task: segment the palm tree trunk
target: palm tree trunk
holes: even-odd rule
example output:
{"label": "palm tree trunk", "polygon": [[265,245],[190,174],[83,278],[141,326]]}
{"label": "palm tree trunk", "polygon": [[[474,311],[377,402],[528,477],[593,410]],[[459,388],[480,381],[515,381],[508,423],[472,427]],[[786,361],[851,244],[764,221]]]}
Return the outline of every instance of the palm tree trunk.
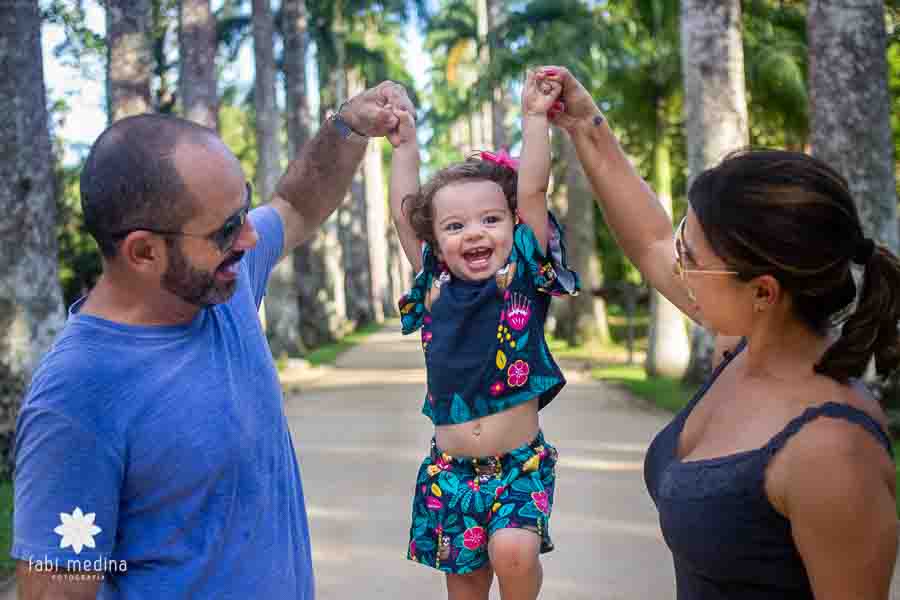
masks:
{"label": "palm tree trunk", "polygon": [[[650,296],[650,320],[649,339],[645,365],[648,375],[663,375],[675,378],[682,378],[687,368],[690,355],[690,346],[683,314],[661,294],[653,289]],[[657,112],[657,127],[656,142],[653,149],[654,162],[653,177],[653,187],[661,204],[671,219],[672,215],[671,150],[671,140],[667,130],[667,116],[664,103],[660,100]]]}
{"label": "palm tree trunk", "polygon": [[[345,333],[347,326],[347,314],[344,279],[343,257],[339,234],[339,215],[335,211],[311,239],[297,248],[294,255],[295,273],[299,274],[296,287],[300,309],[300,333],[303,345],[307,348],[314,348],[333,341]],[[320,124],[325,122],[329,108],[335,106],[339,88],[338,81],[342,75],[325,62],[320,52],[318,69],[321,94],[319,117]],[[297,75],[289,81],[296,82]]]}
{"label": "palm tree trunk", "polygon": [[[384,313],[376,310],[373,293],[372,264],[369,248],[369,231],[366,181],[365,183],[363,170],[359,170],[355,175],[351,185],[349,197],[339,209],[340,237],[343,250],[345,278],[345,292],[348,318],[356,328],[378,320],[378,312]],[[363,91],[364,87],[361,75],[355,71],[349,71],[347,88],[351,96]],[[381,309],[381,302],[376,303]]]}
{"label": "palm tree trunk", "polygon": [[124,117],[151,111],[150,81],[152,69],[150,32],[151,16],[151,0],[106,0],[106,19],[108,54],[107,73],[107,97],[110,122],[116,121]]}
{"label": "palm tree trunk", "polygon": [[[258,199],[267,203],[273,195],[281,172],[279,130],[280,121],[276,103],[274,44],[274,24],[269,0],[253,0],[253,34],[256,71],[254,93],[258,158],[257,169],[257,181]],[[299,310],[292,261],[281,261],[272,272],[268,283],[265,307],[265,325],[270,347],[274,356],[297,354],[300,349],[299,326]]]}
{"label": "palm tree trunk", "polygon": [[[504,85],[498,85],[493,92],[493,97],[491,105],[493,134],[492,139],[493,147],[499,149],[509,147],[510,143],[509,136],[506,129],[506,122],[507,116],[510,111],[510,101],[508,92]],[[503,0],[487,0],[487,15],[488,33],[494,32],[505,23],[506,13],[506,8]],[[495,34],[491,39],[495,41],[489,46],[492,59],[502,42]]]}
{"label": "palm tree trunk", "polygon": [[[283,64],[285,86],[288,160],[295,160],[310,137],[312,128],[306,82],[307,33],[308,29],[306,5],[305,0],[282,0],[282,37],[284,41]],[[284,290],[284,302],[291,306],[290,318],[294,319],[293,310],[296,310],[296,322],[290,322],[292,335],[299,351],[304,354],[311,345],[331,341],[331,337],[326,333],[324,340],[316,335],[305,335],[305,322],[312,320],[318,328],[325,322],[327,331],[328,316],[325,311],[326,303],[319,300],[317,282],[309,273],[321,273],[324,268],[319,265],[311,265],[311,247],[315,239],[295,249],[290,258],[277,264],[271,276],[279,287]]]}
{"label": "palm tree trunk", "polygon": [[285,78],[288,157],[293,160],[311,136],[312,122],[309,106],[305,68],[307,57],[308,16],[305,0],[282,0],[282,34],[284,42],[284,52],[283,65]]}
{"label": "palm tree trunk", "polygon": [[365,155],[363,168],[365,187],[366,221],[373,310],[375,322],[383,322],[385,315],[393,312],[393,303],[389,287],[387,238],[389,234],[386,197],[382,158],[382,138],[377,138],[370,141]]}
{"label": "palm tree trunk", "polygon": [[[681,30],[682,66],[685,82],[685,105],[687,129],[689,178],[691,182],[701,172],[723,158],[728,152],[745,146],[749,143],[747,107],[745,90],[740,0],[682,0]],[[712,334],[696,324],[692,329],[691,358],[685,379],[692,382],[700,382],[706,379],[711,371],[713,344]]]}
{"label": "palm tree trunk", "polygon": [[564,192],[559,199],[560,218],[565,230],[569,265],[580,274],[582,292],[576,297],[563,299],[556,303],[556,324],[554,334],[572,345],[582,344],[594,338],[604,342],[610,338],[606,315],[605,304],[601,298],[593,295],[593,290],[599,288],[600,268],[595,248],[594,205],[593,196],[571,139],[566,134],[561,134],[562,163],[566,165]]}
{"label": "palm tree trunk", "polygon": [[[489,150],[495,148],[495,142],[493,138],[494,129],[492,123],[492,103],[486,102],[480,106],[472,116],[473,126],[473,145],[476,150]],[[488,0],[476,0],[478,35],[478,73],[486,73],[490,66],[490,51],[487,37],[489,25],[488,7],[487,6]]]}
{"label": "palm tree trunk", "polygon": [[179,90],[183,116],[187,119],[215,130],[218,125],[218,101],[215,57],[216,51],[216,20],[211,11],[210,0],[181,0],[179,7],[179,39],[180,61]]}
{"label": "palm tree trunk", "polygon": [[809,64],[812,153],[836,169],[847,179],[858,208],[866,234],[894,251],[898,251],[897,201],[894,148],[891,135],[890,115],[891,107],[887,81],[886,38],[884,4],[882,0],[867,0],[850,3],[811,0],[808,9]]}
{"label": "palm tree trunk", "polygon": [[0,208],[5,217],[0,228],[0,265],[0,434],[5,435],[14,429],[18,403],[33,369],[64,324],[64,311],[57,269],[56,194],[51,145],[48,128],[41,42],[41,18],[37,2],[7,2],[0,5],[0,103],[5,108],[0,114]]}

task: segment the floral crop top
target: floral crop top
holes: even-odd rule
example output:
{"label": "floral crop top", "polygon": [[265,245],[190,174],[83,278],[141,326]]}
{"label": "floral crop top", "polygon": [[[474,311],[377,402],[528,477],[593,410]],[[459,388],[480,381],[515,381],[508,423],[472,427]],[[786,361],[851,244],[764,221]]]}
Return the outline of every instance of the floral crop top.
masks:
{"label": "floral crop top", "polygon": [[551,356],[544,337],[544,325],[552,295],[577,295],[580,286],[577,274],[566,266],[562,229],[551,213],[547,256],[543,256],[531,227],[520,223],[515,226],[513,246],[507,263],[494,276],[484,281],[470,282],[454,277],[443,263],[439,262],[428,244],[423,244],[423,269],[416,277],[412,290],[399,300],[403,334],[409,334],[420,328],[427,371],[427,393],[422,411],[437,425],[458,424],[505,410],[539,396],[539,408],[546,406],[566,383],[563,374]]}

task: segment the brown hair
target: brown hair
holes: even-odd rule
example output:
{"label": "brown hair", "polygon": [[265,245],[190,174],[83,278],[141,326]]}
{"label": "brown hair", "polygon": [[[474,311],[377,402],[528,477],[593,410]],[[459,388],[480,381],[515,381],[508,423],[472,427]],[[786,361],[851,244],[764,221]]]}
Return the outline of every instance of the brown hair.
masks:
{"label": "brown hair", "polygon": [[510,210],[515,214],[516,202],[517,172],[506,166],[474,156],[462,162],[451,165],[440,170],[416,193],[406,196],[403,200],[403,209],[417,237],[435,247],[436,241],[433,226],[434,213],[433,200],[437,192],[444,187],[457,183],[473,181],[492,181],[498,184],[506,197]]}
{"label": "brown hair", "polygon": [[[900,358],[898,323],[900,316],[900,262],[886,247],[874,246],[866,238],[846,180],[826,164],[806,154],[771,150],[734,152],[716,166],[699,175],[689,191],[689,201],[713,250],[738,272],[744,282],[765,274],[775,277],[792,299],[796,316],[814,330],[823,334],[831,327],[843,324],[840,338],[831,345],[815,367],[815,371],[843,383],[862,375],[874,353],[878,374],[885,375],[897,368]],[[856,309],[851,313],[857,290],[850,267],[854,258],[865,266],[861,292]]]}

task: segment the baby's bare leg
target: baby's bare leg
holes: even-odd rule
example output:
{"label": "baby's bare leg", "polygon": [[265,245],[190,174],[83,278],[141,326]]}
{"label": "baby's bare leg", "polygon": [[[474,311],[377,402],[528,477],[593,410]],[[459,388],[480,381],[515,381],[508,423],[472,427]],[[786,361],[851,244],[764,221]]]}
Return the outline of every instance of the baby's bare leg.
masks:
{"label": "baby's bare leg", "polygon": [[535,600],[539,593],[543,577],[542,568],[539,557],[541,539],[536,532],[528,529],[515,529],[510,528],[499,530],[491,536],[488,548],[491,564],[497,575],[499,582],[502,600]]}
{"label": "baby's bare leg", "polygon": [[488,600],[490,588],[493,580],[493,571],[490,565],[486,566],[471,573],[461,575],[447,574],[447,579],[448,600]]}

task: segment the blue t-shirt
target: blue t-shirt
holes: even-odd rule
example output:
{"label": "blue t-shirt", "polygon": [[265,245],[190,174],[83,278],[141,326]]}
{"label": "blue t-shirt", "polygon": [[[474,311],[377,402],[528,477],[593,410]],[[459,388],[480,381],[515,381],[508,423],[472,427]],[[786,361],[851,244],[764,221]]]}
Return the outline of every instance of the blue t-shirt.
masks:
{"label": "blue t-shirt", "polygon": [[313,599],[313,580],[308,529],[298,465],[283,410],[280,384],[257,313],[270,272],[283,250],[283,225],[275,210],[265,206],[249,213],[260,240],[241,262],[236,292],[228,302],[201,310],[190,323],[174,326],[131,326],[77,313],[83,301],[72,306],[67,324],[35,372],[17,422],[13,557],[39,568],[48,566],[105,572],[99,598]]}
{"label": "blue t-shirt", "polygon": [[470,282],[454,277],[447,267],[439,261],[427,243],[423,245],[422,271],[417,275],[412,290],[399,301],[403,333],[409,334],[421,327],[427,374],[427,391],[422,411],[436,425],[458,424],[506,410],[537,397],[540,409],[546,406],[565,385],[564,376],[549,351],[544,335],[544,326],[551,298],[555,295],[577,295],[580,285],[578,275],[567,266],[562,227],[549,212],[548,253],[544,254],[530,226],[521,222],[515,226],[511,251],[506,263],[494,276],[482,281]]}

